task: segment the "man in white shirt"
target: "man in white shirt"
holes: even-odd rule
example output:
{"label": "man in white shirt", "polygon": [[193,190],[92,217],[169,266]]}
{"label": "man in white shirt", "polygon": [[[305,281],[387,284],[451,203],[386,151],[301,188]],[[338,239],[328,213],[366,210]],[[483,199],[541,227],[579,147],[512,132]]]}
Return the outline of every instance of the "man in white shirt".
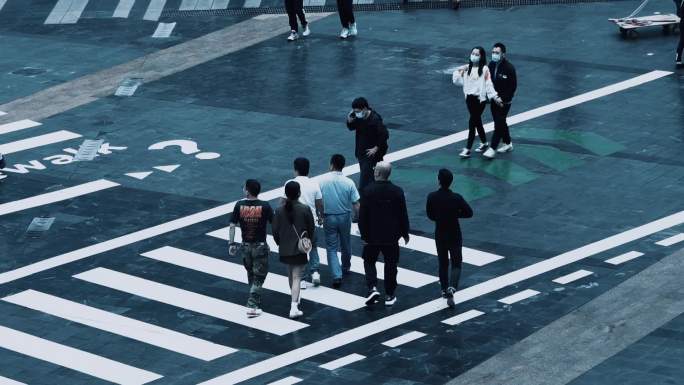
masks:
{"label": "man in white shirt", "polygon": [[[295,178],[287,181],[295,181],[299,183],[301,192],[299,200],[302,204],[309,206],[320,227],[323,223],[323,202],[321,190],[318,182],[309,178],[310,161],[306,158],[301,157],[294,159],[294,172]],[[316,245],[314,240],[313,248],[309,254],[309,260],[306,279],[309,277],[314,286],[320,286],[319,257]],[[305,279],[302,279],[300,289],[307,289],[307,283]]]}

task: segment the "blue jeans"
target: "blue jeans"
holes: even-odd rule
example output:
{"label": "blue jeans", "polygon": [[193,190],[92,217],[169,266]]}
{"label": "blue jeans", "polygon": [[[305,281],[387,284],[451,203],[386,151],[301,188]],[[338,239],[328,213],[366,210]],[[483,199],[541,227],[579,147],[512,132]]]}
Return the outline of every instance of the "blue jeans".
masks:
{"label": "blue jeans", "polygon": [[[349,270],[351,266],[351,213],[344,214],[325,214],[324,226],[328,263],[334,279],[342,279],[342,270]],[[338,249],[341,251],[342,266],[340,268],[340,262],[337,256]]]}
{"label": "blue jeans", "polygon": [[306,268],[305,266],[304,274],[307,275],[302,278],[311,279],[312,272],[319,272],[320,258],[317,249],[317,243],[315,240],[312,244],[312,249],[308,256],[308,263]]}

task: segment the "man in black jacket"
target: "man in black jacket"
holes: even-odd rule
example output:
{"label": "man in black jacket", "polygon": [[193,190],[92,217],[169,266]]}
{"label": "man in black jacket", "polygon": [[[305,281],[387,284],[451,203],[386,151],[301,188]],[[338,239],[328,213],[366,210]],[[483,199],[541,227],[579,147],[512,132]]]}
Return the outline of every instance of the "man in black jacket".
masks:
{"label": "man in black jacket", "polygon": [[358,160],[360,168],[360,172],[359,191],[361,191],[369,184],[373,181],[373,169],[378,161],[382,160],[388,149],[388,142],[389,134],[384,124],[381,116],[376,112],[370,109],[368,102],[365,98],[359,97],[353,101],[352,106],[353,109],[347,117],[347,126],[350,130],[355,131],[356,136],[355,145],[355,155]]}
{"label": "man in black jacket", "polygon": [[[513,150],[509,129],[506,121],[517,86],[517,78],[515,68],[506,58],[506,48],[504,44],[500,43],[495,43],[492,49],[492,60],[488,65],[495,89],[503,102],[503,106],[496,103],[491,103],[491,111],[494,122],[494,133],[488,150],[483,153],[483,156],[490,159],[494,158],[497,152],[502,153]],[[497,150],[499,143],[503,139],[504,145]]]}
{"label": "man in black jacket", "polygon": [[[453,192],[449,188],[453,180],[453,175],[448,169],[440,169],[438,175],[440,189],[429,194],[427,200],[426,209],[428,218],[436,222],[435,235],[436,246],[439,262],[439,275],[443,298],[447,299],[447,304],[451,307],[455,306],[453,295],[458,287],[462,266],[462,235],[458,218],[470,218],[474,215],[471,208],[461,195]],[[449,279],[449,254],[451,258],[451,279]]]}
{"label": "man in black jacket", "polygon": [[409,243],[409,221],[405,198],[403,190],[388,180],[391,170],[390,163],[381,161],[376,164],[374,172],[375,182],[369,185],[362,191],[359,218],[359,228],[362,239],[365,243],[363,250],[364,270],[369,291],[366,304],[371,305],[378,302],[380,295],[377,289],[377,275],[376,264],[380,251],[384,257],[385,306],[392,306],[396,301],[395,291],[397,286],[397,266],[399,258],[398,238],[404,238],[405,243]]}
{"label": "man in black jacket", "polygon": [[678,46],[676,52],[676,57],[675,61],[677,66],[682,66],[682,56],[684,49],[684,0],[674,0],[677,5],[677,13],[680,18],[679,29],[680,36]]}

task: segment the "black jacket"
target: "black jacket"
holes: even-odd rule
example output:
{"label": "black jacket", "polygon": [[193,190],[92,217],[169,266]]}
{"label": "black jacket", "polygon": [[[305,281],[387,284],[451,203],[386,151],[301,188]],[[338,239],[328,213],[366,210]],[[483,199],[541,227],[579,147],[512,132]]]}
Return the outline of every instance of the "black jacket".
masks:
{"label": "black jacket", "polygon": [[426,209],[428,218],[435,221],[435,240],[445,242],[453,242],[462,243],[462,237],[458,218],[470,218],[474,215],[471,208],[461,195],[453,192],[449,189],[440,189],[429,194],[427,200]]}
{"label": "black jacket", "polygon": [[301,254],[298,248],[298,243],[299,239],[297,233],[301,236],[306,230],[306,236],[311,239],[312,243],[315,242],[315,226],[312,212],[308,206],[297,201],[293,203],[294,229],[292,222],[290,224],[284,204],[276,209],[272,226],[274,240],[279,246],[279,253],[283,256],[292,256]]}
{"label": "black jacket", "polygon": [[385,245],[396,245],[400,237],[409,237],[409,220],[404,193],[402,189],[388,181],[376,181],[365,188],[362,193],[358,224],[362,239],[368,244]]}
{"label": "black jacket", "polygon": [[378,146],[378,152],[374,155],[373,160],[377,161],[381,161],[387,152],[389,135],[388,131],[384,124],[381,116],[376,112],[372,110],[370,114],[366,119],[360,119],[356,118],[350,123],[346,123],[349,130],[355,131],[356,136],[355,155],[358,158],[366,158],[366,150]]}
{"label": "black jacket", "polygon": [[498,69],[496,68],[498,63],[491,61],[488,65],[495,89],[505,104],[506,103],[511,103],[517,88],[517,75],[514,66],[504,57],[498,64]]}

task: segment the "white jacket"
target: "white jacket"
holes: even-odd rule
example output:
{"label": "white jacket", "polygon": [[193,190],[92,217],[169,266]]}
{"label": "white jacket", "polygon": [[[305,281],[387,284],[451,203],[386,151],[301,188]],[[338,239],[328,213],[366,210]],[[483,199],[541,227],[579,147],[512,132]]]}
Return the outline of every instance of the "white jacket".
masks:
{"label": "white jacket", "polygon": [[[453,72],[452,79],[453,84],[463,87],[464,94],[465,96],[472,95],[478,96],[479,100],[483,102],[487,101],[489,99],[496,99],[498,96],[491,79],[491,75],[487,66],[483,67],[482,75],[478,77],[478,69],[474,65],[470,75],[468,75],[468,65],[465,65],[458,68]],[[459,75],[459,70],[463,70],[462,75]]]}

